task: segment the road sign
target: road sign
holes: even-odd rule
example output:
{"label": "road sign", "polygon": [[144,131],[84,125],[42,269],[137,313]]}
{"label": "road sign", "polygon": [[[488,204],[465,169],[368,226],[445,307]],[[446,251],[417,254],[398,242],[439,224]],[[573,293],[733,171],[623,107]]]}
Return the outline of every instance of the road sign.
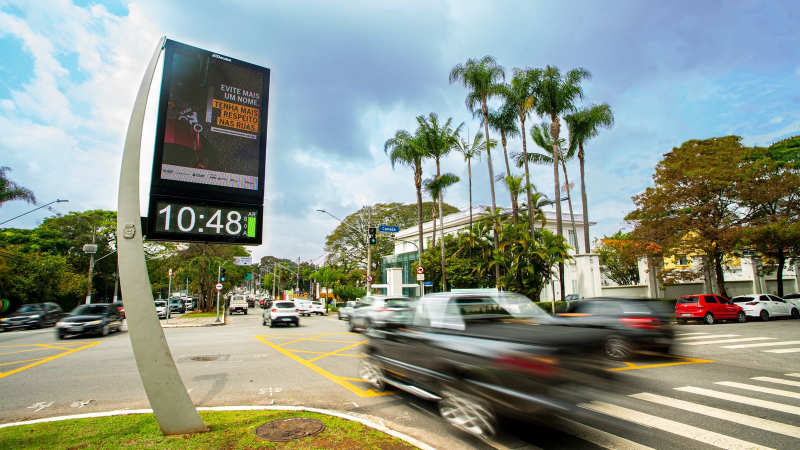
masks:
{"label": "road sign", "polygon": [[379,225],[379,231],[382,232],[386,232],[395,233],[399,232],[399,227],[395,226]]}
{"label": "road sign", "polygon": [[421,274],[417,274],[417,281],[424,281],[425,277],[424,274],[420,273]]}
{"label": "road sign", "polygon": [[367,281],[370,282],[374,281],[373,280],[373,277],[370,275],[367,276]]}
{"label": "road sign", "polygon": [[300,292],[300,291],[299,287],[297,287],[293,290],[295,290],[295,292]]}
{"label": "road sign", "polygon": [[234,257],[234,262],[233,260],[234,265],[243,266],[252,265],[252,257],[248,256],[247,257],[241,256],[236,256],[238,257]]}
{"label": "road sign", "polygon": [[215,285],[215,289],[218,291],[221,291],[223,289],[223,285],[222,283],[218,283]]}
{"label": "road sign", "polygon": [[433,282],[431,281],[426,281],[425,283],[424,281],[424,286],[428,287],[432,287],[433,286]]}
{"label": "road sign", "polygon": [[173,276],[173,270],[171,267],[168,272],[168,276],[171,277]]}
{"label": "road sign", "polygon": [[422,266],[418,266],[417,269],[417,274],[424,274],[424,267]]}

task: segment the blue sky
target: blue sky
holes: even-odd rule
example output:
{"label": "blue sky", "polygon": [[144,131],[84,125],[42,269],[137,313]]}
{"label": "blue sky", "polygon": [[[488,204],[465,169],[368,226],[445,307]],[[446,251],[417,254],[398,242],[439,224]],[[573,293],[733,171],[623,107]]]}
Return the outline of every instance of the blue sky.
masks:
{"label": "blue sky", "polygon": [[[765,145],[800,132],[800,3],[789,1],[569,1],[236,1],[26,1],[0,0],[0,165],[12,167],[11,179],[33,190],[41,202],[67,198],[57,210],[115,209],[122,145],[133,101],[146,65],[161,36],[272,68],[268,133],[265,244],[253,249],[256,257],[270,254],[307,260],[323,254],[324,238],[338,223],[315,211],[324,208],[341,218],[372,202],[415,202],[412,173],[405,167],[392,170],[382,145],[398,129],[414,130],[416,116],[433,112],[462,123],[474,134],[480,124],[464,109],[465,88],[447,83],[452,66],[490,53],[507,69],[555,65],[564,70],[582,66],[592,72],[584,104],[609,102],[615,113],[616,125],[587,145],[587,180],[590,219],[598,222],[591,236],[610,234],[624,226],[623,216],[633,208],[631,198],[651,184],[653,168],[664,153],[690,139],[737,134],[749,145]],[[473,166],[474,203],[490,203],[486,160]],[[539,190],[552,197],[552,169],[537,166],[533,175]],[[445,201],[463,209],[468,205],[467,182],[453,188]],[[446,158],[442,169],[466,178],[466,168],[458,154]],[[50,213],[42,209],[8,225],[33,228]],[[18,201],[0,208],[0,221],[32,208]],[[153,136],[145,134],[143,165],[149,170]],[[507,192],[497,186],[498,204],[508,205]],[[570,179],[577,181],[577,162],[569,165]],[[509,151],[519,151],[521,140],[511,140]],[[426,178],[435,170],[432,162],[424,167]],[[496,169],[502,165],[499,152],[494,153]]]}

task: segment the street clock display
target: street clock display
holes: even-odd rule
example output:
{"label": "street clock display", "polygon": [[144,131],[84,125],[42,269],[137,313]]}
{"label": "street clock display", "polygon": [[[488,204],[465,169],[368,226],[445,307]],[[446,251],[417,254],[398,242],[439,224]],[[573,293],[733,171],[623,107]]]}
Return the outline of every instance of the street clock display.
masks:
{"label": "street clock display", "polygon": [[159,104],[146,236],[148,240],[232,243],[244,245],[262,244],[263,206],[265,180],[267,113],[270,73],[269,69],[167,39],[165,46],[163,75]]}

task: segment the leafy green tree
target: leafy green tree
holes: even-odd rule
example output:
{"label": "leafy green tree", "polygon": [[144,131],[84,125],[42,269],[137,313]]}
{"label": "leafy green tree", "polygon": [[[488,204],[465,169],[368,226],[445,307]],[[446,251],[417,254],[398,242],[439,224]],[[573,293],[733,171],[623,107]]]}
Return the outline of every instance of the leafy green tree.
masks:
{"label": "leafy green tree", "polygon": [[3,165],[0,169],[0,207],[4,204],[10,201],[19,200],[25,201],[29,204],[36,204],[36,199],[33,191],[20,185],[8,178],[7,173],[13,169]]}
{"label": "leafy green tree", "polygon": [[605,103],[600,105],[592,105],[588,108],[582,108],[571,114],[565,115],[565,121],[568,125],[570,136],[570,148],[572,152],[576,146],[579,163],[579,168],[581,188],[582,211],[584,224],[584,248],[588,251],[590,247],[588,204],[585,182],[585,146],[587,142],[597,136],[600,128],[611,129],[615,123],[612,108]]}
{"label": "leafy green tree", "polygon": [[[427,191],[431,192],[431,195],[439,198],[440,212],[441,215],[441,205],[443,201],[444,194],[448,188],[455,184],[459,181],[459,177],[449,172],[431,180],[426,180],[425,185]],[[443,238],[441,241],[441,260],[443,273],[442,284],[445,292],[447,289],[445,266],[445,246]],[[440,218],[442,236],[445,235],[443,224],[443,214]]]}
{"label": "leafy green tree", "polygon": [[523,188],[523,177],[521,176],[501,174],[497,176],[497,181],[503,182],[503,184],[509,192],[511,197],[511,202],[513,214],[513,219],[514,223],[518,223],[519,196]]}
{"label": "leafy green tree", "polygon": [[[326,296],[325,300],[326,308],[326,313],[329,302],[327,295],[330,291],[329,290],[333,285],[341,280],[343,276],[342,271],[330,267],[324,266],[312,274],[312,277],[318,280],[322,286],[326,288]],[[335,305],[335,299],[334,301],[334,307]]]}
{"label": "leafy green tree", "polygon": [[396,164],[404,165],[411,168],[414,173],[414,182],[416,190],[417,204],[418,245],[421,252],[424,248],[423,232],[422,189],[422,164],[427,155],[424,148],[420,144],[420,138],[417,136],[413,136],[408,132],[404,130],[398,130],[393,138],[386,141],[384,147],[385,152],[389,155],[393,170]]}
{"label": "leafy green tree", "polygon": [[610,236],[606,236],[602,239],[597,247],[596,251],[599,255],[600,265],[601,272],[609,279],[622,286],[629,285],[634,285],[639,283],[638,259],[639,254],[637,244],[630,234],[619,231]]}
{"label": "leafy green tree", "polygon": [[[566,113],[573,112],[576,108],[576,102],[583,98],[583,89],[580,85],[582,81],[591,77],[590,72],[582,68],[573,69],[562,75],[557,67],[547,66],[542,72],[534,89],[534,100],[536,109],[540,116],[549,116],[551,121],[550,131],[553,144],[553,164],[556,216],[556,231],[559,236],[563,236],[563,227],[562,223],[559,172],[559,151],[558,146],[560,134],[560,116]],[[564,286],[564,267],[562,262],[559,266],[559,279],[562,302],[565,291]]]}
{"label": "leafy green tree", "polygon": [[[468,167],[469,193],[469,200],[470,228],[473,221],[472,206],[471,159],[480,158],[481,153],[486,150],[487,144],[482,133],[477,131],[471,142],[467,139],[461,138],[458,142],[458,146],[457,151],[461,153],[467,163]],[[422,235],[421,228],[420,229],[420,236]]]}
{"label": "leafy green tree", "polygon": [[[504,68],[497,63],[494,57],[488,55],[480,59],[468,59],[465,64],[457,64],[451,71],[449,78],[449,83],[459,82],[469,90],[465,101],[468,110],[474,114],[479,107],[482,112],[486,138],[490,143],[488,111],[488,102],[491,98],[502,95],[505,76]],[[491,203],[491,215],[496,217],[496,201],[494,185],[494,174],[491,155],[491,148],[487,148],[487,157],[490,185]],[[496,250],[499,244],[497,238],[498,226],[495,222],[495,231],[493,239]],[[495,278],[500,279],[499,266],[495,273]]]}
{"label": "leafy green tree", "polygon": [[[516,125],[516,114],[513,108],[504,107],[497,110],[490,109],[488,115],[489,127],[500,134],[504,155],[504,159],[506,170],[504,175],[508,176],[512,175],[510,168],[507,147],[507,139],[519,136],[520,132]],[[518,211],[514,208],[512,200],[512,212],[515,222],[518,218]],[[500,174],[496,179],[502,179]],[[510,191],[508,195],[513,196]]]}
{"label": "leafy green tree", "polygon": [[0,248],[0,258],[4,262],[0,266],[0,293],[17,303],[55,302],[60,304],[64,310],[69,310],[76,306],[82,291],[86,290],[86,279],[85,275],[72,272],[64,254],[34,251],[19,245],[11,245]]}
{"label": "leafy green tree", "polygon": [[341,300],[343,301],[354,300],[358,298],[363,298],[367,293],[366,289],[358,287],[346,285],[340,285],[333,289],[333,294]]}

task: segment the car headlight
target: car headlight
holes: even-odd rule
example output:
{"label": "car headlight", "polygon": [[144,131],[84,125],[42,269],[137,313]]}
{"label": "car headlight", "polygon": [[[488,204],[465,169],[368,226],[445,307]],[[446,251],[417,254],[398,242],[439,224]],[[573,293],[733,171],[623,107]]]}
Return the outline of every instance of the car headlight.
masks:
{"label": "car headlight", "polygon": [[0,322],[4,322],[8,320],[7,318],[0,318]]}
{"label": "car headlight", "polygon": [[62,322],[60,321],[56,323],[56,327],[64,327],[69,326],[67,322]]}
{"label": "car headlight", "polygon": [[98,325],[102,323],[103,322],[102,318],[101,320],[97,320],[86,323],[86,325]]}
{"label": "car headlight", "polygon": [[36,314],[38,315],[32,315],[28,317],[31,319],[36,319],[40,317],[40,315]]}

